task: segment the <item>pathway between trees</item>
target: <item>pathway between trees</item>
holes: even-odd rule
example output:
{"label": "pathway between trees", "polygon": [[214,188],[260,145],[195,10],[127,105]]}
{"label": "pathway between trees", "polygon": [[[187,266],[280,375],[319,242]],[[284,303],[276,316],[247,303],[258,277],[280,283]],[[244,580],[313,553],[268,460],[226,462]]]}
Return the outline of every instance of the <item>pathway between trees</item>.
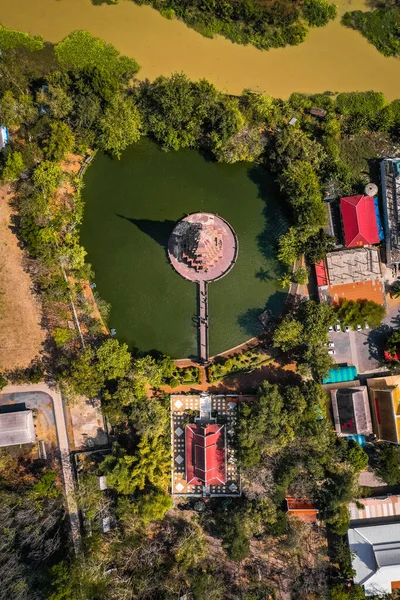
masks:
{"label": "pathway between trees", "polygon": [[73,544],[76,553],[79,549],[81,538],[79,523],[78,507],[75,494],[75,484],[71,459],[69,443],[66,424],[64,407],[62,397],[60,393],[52,389],[44,382],[39,384],[15,385],[7,385],[0,393],[5,394],[28,393],[41,392],[47,394],[52,398],[53,405],[61,464],[66,502],[70,522]]}

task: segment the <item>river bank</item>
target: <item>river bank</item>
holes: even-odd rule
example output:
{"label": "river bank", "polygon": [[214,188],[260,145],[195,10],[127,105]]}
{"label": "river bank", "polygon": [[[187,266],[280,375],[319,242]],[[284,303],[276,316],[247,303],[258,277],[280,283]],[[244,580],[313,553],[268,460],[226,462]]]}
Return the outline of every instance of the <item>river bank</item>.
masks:
{"label": "river bank", "polygon": [[178,20],[169,21],[149,6],[139,6],[130,0],[123,0],[117,5],[94,6],[90,0],[38,0],[34,3],[28,0],[0,0],[1,25],[41,35],[47,40],[57,42],[74,30],[85,29],[111,43],[122,53],[136,58],[142,68],[138,77],[151,80],[160,75],[169,75],[174,72],[184,72],[192,79],[206,78],[222,90],[232,94],[240,94],[244,88],[262,91],[277,97],[287,98],[292,92],[316,93],[327,91],[364,91],[372,89],[383,92],[390,101],[398,96],[398,81],[400,74],[400,60],[393,58],[385,58],[357,32],[340,25],[341,14],[349,10],[365,9],[364,0],[338,0],[338,17],[325,27],[312,29],[306,41],[298,46],[262,52],[251,46],[240,46],[220,37],[212,40],[203,37]]}

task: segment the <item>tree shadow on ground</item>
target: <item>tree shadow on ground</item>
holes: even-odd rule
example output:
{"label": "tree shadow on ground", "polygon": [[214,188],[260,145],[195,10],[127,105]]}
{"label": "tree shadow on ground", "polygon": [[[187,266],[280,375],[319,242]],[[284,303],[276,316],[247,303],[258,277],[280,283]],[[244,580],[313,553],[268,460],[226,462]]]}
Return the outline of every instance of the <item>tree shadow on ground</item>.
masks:
{"label": "tree shadow on ground", "polygon": [[168,246],[168,241],[171,234],[176,223],[175,221],[169,220],[159,221],[147,219],[140,219],[130,218],[120,214],[115,213],[119,218],[124,219],[136,226],[141,231],[147,235],[164,248],[164,249],[167,254]]}
{"label": "tree shadow on ground", "polygon": [[266,259],[270,260],[276,256],[279,238],[287,231],[288,226],[289,214],[286,203],[282,200],[280,203],[280,191],[274,179],[266,169],[260,166],[253,166],[248,171],[248,175],[251,181],[256,184],[258,190],[258,194],[265,204],[263,212],[265,219],[265,223],[263,231],[257,237],[257,244],[260,251]]}
{"label": "tree shadow on ground", "polygon": [[387,324],[382,324],[381,326],[375,329],[371,330],[365,343],[368,344],[369,352],[370,357],[382,363],[383,361],[383,354],[385,342],[388,337],[394,330]]}
{"label": "tree shadow on ground", "polygon": [[267,381],[271,383],[276,383],[289,385],[299,384],[302,378],[293,371],[288,369],[284,369],[275,364],[268,364],[249,372],[245,372],[237,373],[223,379],[223,381],[210,386],[208,389],[209,392],[215,394],[224,394],[235,393],[250,394],[255,392],[259,388],[263,381]]}

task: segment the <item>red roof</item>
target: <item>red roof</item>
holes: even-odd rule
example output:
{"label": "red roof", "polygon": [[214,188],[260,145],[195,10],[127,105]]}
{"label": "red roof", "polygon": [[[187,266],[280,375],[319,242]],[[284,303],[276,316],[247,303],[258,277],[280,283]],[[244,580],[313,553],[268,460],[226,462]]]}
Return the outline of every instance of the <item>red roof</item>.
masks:
{"label": "red roof", "polygon": [[322,262],[314,264],[317,281],[318,288],[319,287],[328,285],[328,281],[326,269],[324,260],[320,261]]}
{"label": "red roof", "polygon": [[341,198],[340,202],[346,247],[357,247],[366,245],[377,244],[380,242],[378,231],[374,202],[373,197],[369,196],[358,195],[349,197]]}
{"label": "red roof", "polygon": [[225,446],[224,426],[216,425],[206,425],[205,427],[194,424],[188,424],[185,431],[186,441],[186,480],[188,484],[199,485],[217,485],[226,483],[226,469]]}

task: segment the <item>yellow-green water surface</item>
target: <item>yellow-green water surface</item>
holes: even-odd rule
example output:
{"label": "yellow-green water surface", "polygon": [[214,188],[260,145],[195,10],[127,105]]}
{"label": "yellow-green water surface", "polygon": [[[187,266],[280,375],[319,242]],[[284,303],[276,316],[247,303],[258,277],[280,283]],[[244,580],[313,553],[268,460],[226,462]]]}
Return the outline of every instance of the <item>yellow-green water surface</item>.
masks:
{"label": "yellow-green water surface", "polygon": [[216,354],[242,343],[259,332],[258,314],[267,306],[277,312],[281,310],[286,295],[278,289],[277,279],[278,267],[275,257],[277,237],[287,228],[277,190],[271,178],[264,169],[247,164],[223,165],[208,160],[196,151],[164,152],[147,138],[125,151],[120,161],[99,154],[85,175],[84,199],[86,203],[81,239],[96,273],[95,279],[100,296],[112,305],[109,326],[117,330],[117,337],[142,351],[158,350],[177,358],[197,356],[196,299],[196,285],[181,278],[170,266],[166,252],[168,237],[175,223],[186,214],[198,211],[212,212],[221,215],[236,231],[239,242],[238,263],[225,278],[209,285],[210,341],[210,355]]}

